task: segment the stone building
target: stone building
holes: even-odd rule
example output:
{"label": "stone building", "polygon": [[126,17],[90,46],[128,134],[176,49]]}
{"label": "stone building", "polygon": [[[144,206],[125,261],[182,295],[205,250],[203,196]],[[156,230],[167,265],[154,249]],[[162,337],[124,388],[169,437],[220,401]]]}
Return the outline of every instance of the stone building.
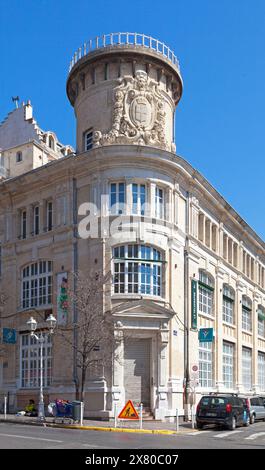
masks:
{"label": "stone building", "polygon": [[[177,409],[183,415],[195,384],[197,396],[210,391],[253,393],[265,391],[265,244],[259,237],[198,171],[176,153],[174,130],[174,114],[182,93],[182,81],[178,62],[173,52],[164,44],[148,36],[132,33],[113,33],[91,41],[78,50],[71,61],[66,92],[77,116],[76,155],[70,147],[60,145],[53,133],[45,133],[38,128],[31,117],[26,120],[29,104],[13,112],[0,127],[2,179],[0,186],[0,291],[5,293],[7,299],[1,307],[1,327],[16,331],[16,340],[13,344],[3,343],[0,361],[0,394],[9,396],[10,406],[20,407],[29,396],[37,398],[39,384],[38,345],[30,342],[25,322],[37,312],[52,313],[61,321],[58,298],[61,283],[73,271],[95,266],[103,271],[110,265],[112,272],[112,293],[103,301],[115,310],[115,324],[119,339],[117,345],[123,360],[97,377],[88,377],[86,385],[85,412],[87,416],[113,417],[115,403],[120,409],[129,398],[150,410],[156,418],[173,419]],[[48,337],[44,353],[44,383],[46,400],[58,397],[74,399],[74,365],[71,351],[62,350],[60,343]],[[77,227],[84,217],[78,209],[86,202],[94,203],[96,216],[105,229],[89,238],[80,236]],[[108,226],[118,218],[124,230],[119,235],[110,233]],[[17,154],[23,150],[30,147],[25,164],[18,169]],[[24,120],[20,117],[21,132],[14,136],[20,113]],[[73,313],[70,308],[65,321],[71,323]],[[19,138],[27,132],[27,139]]]}

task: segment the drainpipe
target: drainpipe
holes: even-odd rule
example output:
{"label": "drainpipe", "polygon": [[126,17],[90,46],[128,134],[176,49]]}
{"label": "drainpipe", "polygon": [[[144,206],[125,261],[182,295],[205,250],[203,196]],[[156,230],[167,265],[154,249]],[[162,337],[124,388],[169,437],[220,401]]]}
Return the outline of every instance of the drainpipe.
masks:
{"label": "drainpipe", "polygon": [[186,236],[184,254],[184,387],[184,420],[188,422],[188,406],[190,387],[189,361],[189,260],[188,256],[189,230],[189,192],[187,192],[186,220]]}
{"label": "drainpipe", "polygon": [[[77,289],[77,282],[76,275],[78,271],[78,251],[77,228],[77,189],[76,180],[77,179],[73,178],[72,183],[73,192],[72,207],[72,212],[73,234],[73,270],[74,276],[73,283],[73,287],[74,299],[76,295]],[[76,399],[79,400],[79,382],[77,370],[77,356],[78,334],[77,324],[78,320],[78,313],[76,304],[75,299],[73,302],[73,325],[74,323],[73,332],[73,380],[75,384],[76,394]]]}

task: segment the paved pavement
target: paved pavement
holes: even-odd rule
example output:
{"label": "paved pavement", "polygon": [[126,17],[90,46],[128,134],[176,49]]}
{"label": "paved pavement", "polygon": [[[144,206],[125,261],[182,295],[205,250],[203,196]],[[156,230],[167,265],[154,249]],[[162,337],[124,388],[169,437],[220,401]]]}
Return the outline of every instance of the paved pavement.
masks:
{"label": "paved pavement", "polygon": [[[100,432],[91,430],[87,431],[39,426],[39,427],[27,424],[10,423],[2,421],[0,423],[0,449],[76,449],[83,450],[88,455],[92,452],[100,454],[100,452],[106,449],[136,449],[140,450],[149,449],[171,449],[175,450],[190,449],[265,449],[265,422],[259,422],[247,428],[238,428],[234,431],[221,430],[217,428],[209,428],[205,430],[168,435],[161,435],[130,433]],[[124,454],[129,456],[130,453]]]}
{"label": "paved pavement", "polygon": [[[152,431],[156,433],[165,431],[170,432],[176,432],[176,423],[172,423],[152,420],[143,421],[143,430]],[[7,417],[6,422],[18,424],[23,424],[42,425],[38,420],[38,418],[35,418],[23,416],[18,416],[14,414],[8,414]],[[91,420],[85,419],[83,422],[83,426],[91,429],[99,428],[108,430],[114,428],[114,421]],[[132,430],[139,430],[139,421],[129,420],[118,420],[117,430],[123,430],[127,429]],[[72,424],[70,420],[66,418],[64,421],[60,418],[46,417],[45,422],[49,425],[62,425],[67,426]],[[179,422],[179,433],[195,432],[193,431],[191,422]],[[0,422],[4,421],[4,416],[3,413],[0,417]],[[78,424],[74,424],[74,428],[80,425]]]}

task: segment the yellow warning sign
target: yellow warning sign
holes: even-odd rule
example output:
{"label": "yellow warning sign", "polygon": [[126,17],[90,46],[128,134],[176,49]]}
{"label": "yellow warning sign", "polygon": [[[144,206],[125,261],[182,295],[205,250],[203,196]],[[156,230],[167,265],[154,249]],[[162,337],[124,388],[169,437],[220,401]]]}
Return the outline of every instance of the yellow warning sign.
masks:
{"label": "yellow warning sign", "polygon": [[131,400],[128,400],[128,401],[120,413],[118,417],[120,419],[131,419],[138,420],[139,418],[139,416]]}

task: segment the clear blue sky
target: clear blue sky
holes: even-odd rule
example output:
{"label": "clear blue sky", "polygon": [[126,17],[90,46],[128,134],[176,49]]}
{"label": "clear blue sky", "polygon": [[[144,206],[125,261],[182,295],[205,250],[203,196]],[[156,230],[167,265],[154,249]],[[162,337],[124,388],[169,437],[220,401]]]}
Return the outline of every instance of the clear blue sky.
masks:
{"label": "clear blue sky", "polygon": [[75,145],[75,120],[73,111],[66,96],[65,85],[70,58],[75,50],[88,39],[104,33],[120,31],[143,32],[163,41],[174,50],[179,59],[184,83],[184,92],[176,114],[176,130],[177,152],[199,170],[252,227],[265,240],[265,47],[265,0],[136,0],[132,1],[52,0],[0,0],[0,47],[1,55],[0,84],[0,121],[14,107],[10,97],[18,94],[23,101],[30,99],[34,107],[34,114],[41,128],[54,130],[62,142]]}

